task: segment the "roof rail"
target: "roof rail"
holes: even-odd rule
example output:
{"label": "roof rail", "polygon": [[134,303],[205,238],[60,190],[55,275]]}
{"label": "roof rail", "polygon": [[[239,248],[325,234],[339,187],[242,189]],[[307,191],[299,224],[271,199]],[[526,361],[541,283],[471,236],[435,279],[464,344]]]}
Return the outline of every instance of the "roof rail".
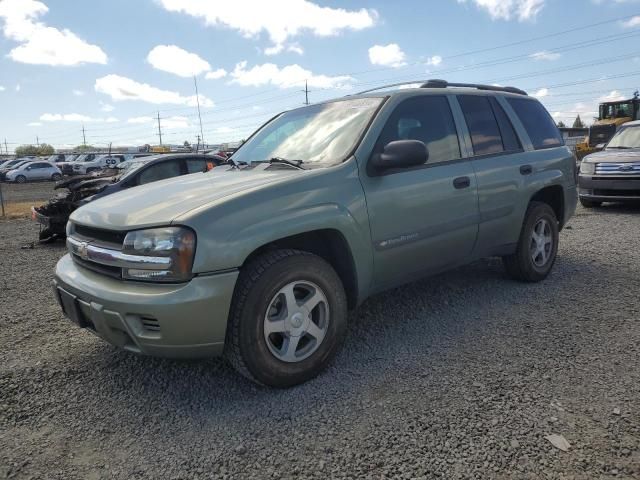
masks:
{"label": "roof rail", "polygon": [[465,83],[457,83],[447,82],[446,80],[432,79],[424,83],[420,88],[437,88],[460,87],[475,88],[479,90],[496,91],[511,93],[522,95],[527,95],[526,91],[514,87],[508,86],[504,87],[500,86],[479,84]]}
{"label": "roof rail", "polygon": [[365,94],[379,90],[394,87],[406,85],[418,85],[422,88],[437,88],[460,87],[475,88],[479,90],[496,91],[511,93],[522,95],[528,95],[525,91],[517,88],[508,86],[504,87],[491,85],[463,83],[453,83],[438,79],[431,79],[427,80],[418,80],[402,82],[380,86],[356,93],[355,95]]}

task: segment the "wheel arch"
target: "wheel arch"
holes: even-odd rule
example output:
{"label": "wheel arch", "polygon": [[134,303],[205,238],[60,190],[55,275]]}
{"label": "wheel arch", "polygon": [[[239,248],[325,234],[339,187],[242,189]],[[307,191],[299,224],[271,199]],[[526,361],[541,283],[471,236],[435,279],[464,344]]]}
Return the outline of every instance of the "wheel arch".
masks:
{"label": "wheel arch", "polygon": [[344,287],[349,308],[355,308],[359,301],[358,278],[355,262],[351,248],[347,240],[339,230],[332,228],[328,228],[309,231],[280,238],[269,242],[253,250],[246,258],[241,268],[258,256],[270,251],[280,249],[290,249],[308,252],[319,256],[329,263],[336,272]]}
{"label": "wheel arch", "polygon": [[559,223],[559,228],[562,229],[565,219],[565,204],[564,191],[562,185],[550,185],[538,190],[530,199],[529,203],[536,201],[548,204],[553,210]]}

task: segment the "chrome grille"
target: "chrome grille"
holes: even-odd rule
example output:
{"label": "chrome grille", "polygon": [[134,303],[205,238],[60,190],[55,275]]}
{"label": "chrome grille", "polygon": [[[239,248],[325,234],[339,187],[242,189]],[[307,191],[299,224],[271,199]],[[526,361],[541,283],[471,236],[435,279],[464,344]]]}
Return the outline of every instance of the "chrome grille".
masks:
{"label": "chrome grille", "polygon": [[640,175],[640,162],[624,163],[605,162],[603,163],[597,163],[595,167],[595,175]]}

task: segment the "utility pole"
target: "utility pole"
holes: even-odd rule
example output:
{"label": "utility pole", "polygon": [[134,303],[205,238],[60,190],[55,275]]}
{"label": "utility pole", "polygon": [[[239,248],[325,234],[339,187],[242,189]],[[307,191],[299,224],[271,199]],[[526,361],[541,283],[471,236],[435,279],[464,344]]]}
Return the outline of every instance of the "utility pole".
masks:
{"label": "utility pole", "polygon": [[200,136],[204,146],[204,138],[202,124],[200,107],[199,100],[199,96],[197,82],[195,74],[194,77],[194,82],[196,95],[198,114],[199,118],[200,130]]}
{"label": "utility pole", "polygon": [[5,150],[7,155],[9,154],[7,141],[5,137],[4,140]]}
{"label": "utility pole", "polygon": [[158,129],[159,141],[161,147],[162,145],[162,135],[161,130],[160,115],[158,110],[157,117]]}
{"label": "utility pole", "polygon": [[305,100],[304,104],[307,105],[309,105],[309,100],[308,95],[310,92],[308,89],[308,83],[306,79],[305,81],[305,89],[300,91],[305,92]]}
{"label": "utility pole", "polygon": [[199,135],[197,135],[197,140],[196,153],[198,153],[199,149],[200,142],[201,140],[201,136]]}
{"label": "utility pole", "polygon": [[85,128],[83,124],[82,128],[83,140],[83,146],[87,147],[86,146],[86,141]]}
{"label": "utility pole", "polygon": [[36,144],[38,148],[39,146],[39,138],[40,137],[36,136]]}

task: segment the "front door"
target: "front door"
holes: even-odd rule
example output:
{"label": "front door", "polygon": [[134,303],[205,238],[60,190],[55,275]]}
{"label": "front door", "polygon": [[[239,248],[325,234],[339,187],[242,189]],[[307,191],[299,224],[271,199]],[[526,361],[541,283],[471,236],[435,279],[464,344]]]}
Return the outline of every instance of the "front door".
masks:
{"label": "front door", "polygon": [[425,95],[406,99],[396,106],[387,121],[374,148],[373,155],[380,154],[388,142],[404,139],[420,140],[426,144],[429,154],[428,162],[422,166],[377,173],[361,173],[367,202],[374,253],[374,289],[378,290],[410,280],[420,275],[442,270],[463,263],[470,257],[477,237],[478,215],[477,181],[470,161],[462,158],[459,140],[447,96]]}

